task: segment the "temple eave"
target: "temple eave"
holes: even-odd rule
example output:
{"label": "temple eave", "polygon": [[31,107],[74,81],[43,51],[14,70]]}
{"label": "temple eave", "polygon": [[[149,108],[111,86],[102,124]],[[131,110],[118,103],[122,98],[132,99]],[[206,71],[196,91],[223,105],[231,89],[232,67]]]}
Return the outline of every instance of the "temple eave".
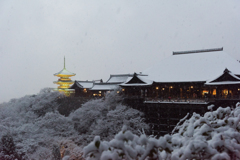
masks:
{"label": "temple eave", "polygon": [[52,83],[59,84],[73,84],[75,82],[73,81],[55,81]]}
{"label": "temple eave", "polygon": [[56,91],[70,91],[75,92],[75,89],[71,89],[65,88],[67,89],[63,88],[59,88],[55,89],[52,90]]}
{"label": "temple eave", "polygon": [[75,75],[71,75],[59,74],[55,75],[54,73],[54,76],[61,77],[71,77],[76,75],[74,74]]}

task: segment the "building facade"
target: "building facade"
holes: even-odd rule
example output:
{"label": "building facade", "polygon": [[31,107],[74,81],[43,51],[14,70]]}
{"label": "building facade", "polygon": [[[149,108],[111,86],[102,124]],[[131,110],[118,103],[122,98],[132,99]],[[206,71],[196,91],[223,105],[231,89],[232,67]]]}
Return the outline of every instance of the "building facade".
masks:
{"label": "building facade", "polygon": [[[105,83],[101,80],[91,81],[75,81],[74,83],[69,89],[75,91],[75,96],[92,97],[103,97],[108,92],[118,89],[116,92],[120,92],[128,97],[137,97],[152,101],[185,101],[189,100],[210,101],[217,99],[240,99],[240,63],[236,60],[224,52],[222,48],[215,48],[213,49],[209,49],[189,51],[185,51],[175,52],[170,56],[140,73],[128,74],[120,74],[110,75],[110,77]],[[73,83],[73,82],[68,79],[59,78],[61,79],[55,83],[60,84],[69,80],[68,84]],[[71,73],[66,73],[64,77],[76,75]],[[62,71],[54,75],[62,75],[63,69]],[[63,84],[59,86],[62,88]]]}
{"label": "building facade", "polygon": [[[85,81],[75,81],[73,85],[69,88],[75,90],[75,96],[90,97],[103,97],[107,94],[106,93],[116,90],[120,87],[119,85],[127,81],[127,79],[131,78],[134,75],[132,74],[113,74],[115,75],[110,75],[110,78],[105,82],[102,81],[102,78],[101,80]],[[116,92],[121,92],[119,91],[118,91]]]}
{"label": "building facade", "polygon": [[127,96],[143,97],[150,100],[171,101],[201,100],[230,99],[240,99],[240,63],[236,60],[223,52],[223,48],[215,48],[217,49],[212,49],[189,51],[173,52],[173,55],[161,61],[157,64],[143,71],[144,76],[135,74],[131,79],[119,85],[124,89]]}

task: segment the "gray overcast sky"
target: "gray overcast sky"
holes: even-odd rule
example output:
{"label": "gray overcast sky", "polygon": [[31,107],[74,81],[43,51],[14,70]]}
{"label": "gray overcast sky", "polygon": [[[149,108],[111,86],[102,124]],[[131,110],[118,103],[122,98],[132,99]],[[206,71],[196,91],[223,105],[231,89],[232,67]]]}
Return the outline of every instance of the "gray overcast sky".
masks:
{"label": "gray overcast sky", "polygon": [[164,58],[171,55],[173,51],[189,50],[224,47],[224,51],[240,61],[240,0],[110,0],[12,0],[0,0],[0,59],[1,77],[0,102],[8,101],[12,98],[17,98],[25,95],[38,93],[41,88],[48,87],[58,87],[52,82],[58,78],[52,75],[63,68],[63,57],[66,56],[66,69],[77,74],[71,79],[76,80],[90,80],[102,78],[105,82],[111,74],[130,73],[139,72],[158,62]]}

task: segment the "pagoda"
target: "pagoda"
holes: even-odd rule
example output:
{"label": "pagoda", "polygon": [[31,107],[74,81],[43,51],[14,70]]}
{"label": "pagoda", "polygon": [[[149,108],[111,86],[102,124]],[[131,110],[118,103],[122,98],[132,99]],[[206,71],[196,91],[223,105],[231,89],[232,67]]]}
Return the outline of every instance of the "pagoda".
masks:
{"label": "pagoda", "polygon": [[67,70],[66,71],[65,64],[65,56],[64,58],[64,68],[59,72],[54,74],[54,76],[55,76],[59,77],[58,81],[54,81],[53,83],[59,85],[57,89],[53,89],[55,90],[63,93],[67,96],[71,96],[70,95],[75,93],[75,90],[73,89],[69,89],[71,84],[75,83],[68,77],[71,77],[77,75],[74,73],[72,73]]}

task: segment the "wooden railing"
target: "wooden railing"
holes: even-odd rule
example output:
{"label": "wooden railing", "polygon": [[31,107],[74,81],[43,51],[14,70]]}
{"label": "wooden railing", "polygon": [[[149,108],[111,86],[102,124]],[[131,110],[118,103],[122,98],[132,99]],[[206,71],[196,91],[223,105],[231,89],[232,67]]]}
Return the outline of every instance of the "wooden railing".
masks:
{"label": "wooden railing", "polygon": [[181,102],[198,103],[211,102],[215,102],[217,100],[239,100],[240,103],[240,96],[238,95],[234,95],[236,96],[222,97],[214,97],[208,98],[210,97],[200,98],[156,98],[150,97],[134,96],[126,96],[126,98],[131,99],[144,99],[144,101],[153,102]]}

